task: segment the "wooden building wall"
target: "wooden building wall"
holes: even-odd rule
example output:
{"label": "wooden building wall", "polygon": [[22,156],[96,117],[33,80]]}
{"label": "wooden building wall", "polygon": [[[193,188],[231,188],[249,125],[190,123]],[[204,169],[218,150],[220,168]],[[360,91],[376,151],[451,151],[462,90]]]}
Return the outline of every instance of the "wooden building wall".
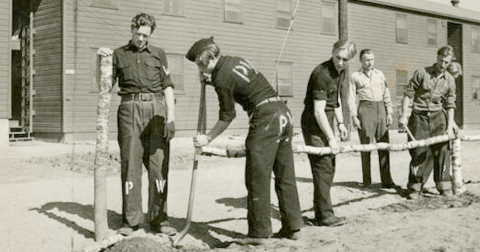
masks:
{"label": "wooden building wall", "polygon": [[[436,60],[436,53],[439,48],[448,44],[448,32],[447,27],[449,22],[460,23],[463,28],[463,51],[462,55],[464,72],[463,81],[464,90],[463,91],[464,103],[458,105],[464,108],[464,127],[478,127],[480,120],[477,115],[480,104],[472,101],[470,92],[471,86],[471,75],[480,72],[480,55],[471,51],[471,35],[470,26],[452,18],[415,12],[404,9],[389,8],[363,2],[349,3],[349,38],[355,41],[359,50],[366,48],[374,49],[375,55],[375,66],[384,72],[391,91],[394,105],[399,106],[402,92],[397,84],[396,70],[407,70],[409,81],[416,69],[434,64]],[[407,14],[408,43],[404,44],[396,42],[396,14]],[[437,22],[437,42],[435,47],[427,44],[427,23],[429,19]],[[350,71],[361,69],[358,57],[351,64]]]}
{"label": "wooden building wall", "polygon": [[473,77],[480,78],[480,53],[476,52],[472,52],[472,27],[477,27],[475,28],[480,29],[480,23],[478,24],[464,24],[463,27],[463,50],[464,54],[463,59],[463,68],[464,72],[463,76],[464,84],[464,91],[463,89],[464,97],[464,128],[474,128],[476,129],[480,128],[480,97],[477,97],[477,99],[473,99],[472,93]]}
{"label": "wooden building wall", "polygon": [[10,0],[1,0],[0,3],[0,119],[9,119],[11,115],[11,107],[10,109],[11,99],[10,87],[11,59],[10,43],[11,35],[11,5],[12,5]]}
{"label": "wooden building wall", "polygon": [[34,75],[33,86],[35,91],[35,95],[33,99],[34,105],[35,115],[33,119],[33,130],[36,137],[43,138],[50,138],[58,140],[62,138],[62,121],[63,115],[62,110],[63,106],[62,99],[62,13],[62,0],[42,0],[34,17],[34,25],[35,33],[33,42],[35,53],[33,62],[33,66],[36,74]]}
{"label": "wooden building wall", "polygon": [[[171,16],[162,14],[162,0],[154,4],[146,0],[134,1],[118,0],[117,5],[113,7],[94,5],[88,0],[79,0],[76,7],[73,1],[65,1],[65,50],[64,63],[65,71],[71,68],[70,75],[65,75],[65,132],[70,140],[93,139],[96,125],[96,106],[98,95],[95,80],[95,52],[100,47],[116,48],[126,44],[131,37],[130,24],[132,17],[138,13],[145,12],[156,17],[157,27],[150,40],[152,44],[163,48],[167,54],[185,55],[191,45],[198,39],[213,36],[225,55],[240,56],[247,59],[271,81],[282,44],[286,34],[286,30],[276,28],[275,0],[263,1],[249,1],[244,3],[243,24],[224,22],[224,1],[200,0],[185,0],[185,16]],[[288,38],[281,61],[293,62],[293,72],[294,90],[293,97],[287,97],[288,103],[296,119],[296,126],[299,127],[306,87],[310,73],[317,64],[329,59],[332,45],[337,39],[337,34],[323,35],[320,30],[322,1],[312,0],[302,0],[299,6],[293,29]],[[197,122],[200,87],[197,75],[197,66],[184,58],[185,84],[184,92],[176,92],[176,124],[178,136],[190,136],[194,134]],[[218,103],[212,87],[207,89],[208,127],[212,127],[218,117]],[[246,132],[248,125],[247,114],[237,107],[237,117],[229,128],[231,132]],[[120,99],[114,94],[110,119],[110,128],[112,133],[116,133],[116,109]]]}

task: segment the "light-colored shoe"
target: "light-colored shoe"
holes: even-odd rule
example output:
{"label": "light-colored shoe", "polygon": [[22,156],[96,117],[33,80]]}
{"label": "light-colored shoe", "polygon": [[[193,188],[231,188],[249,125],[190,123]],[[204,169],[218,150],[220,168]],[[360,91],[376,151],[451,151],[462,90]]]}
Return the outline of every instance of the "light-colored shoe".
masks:
{"label": "light-colored shoe", "polygon": [[251,245],[255,246],[264,245],[266,244],[268,239],[267,238],[263,238],[245,237],[247,238],[239,239],[234,240],[235,243],[242,245]]}
{"label": "light-colored shoe", "polygon": [[138,226],[131,227],[126,225],[124,226],[118,230],[117,229],[117,234],[123,235],[124,236],[128,236],[132,234],[134,230],[135,231],[138,230]]}

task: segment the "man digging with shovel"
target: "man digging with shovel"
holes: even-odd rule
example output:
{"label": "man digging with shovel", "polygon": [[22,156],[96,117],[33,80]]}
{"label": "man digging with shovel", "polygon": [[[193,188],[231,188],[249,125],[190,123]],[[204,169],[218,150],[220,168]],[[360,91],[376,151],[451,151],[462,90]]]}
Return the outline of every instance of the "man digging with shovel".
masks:
{"label": "man digging with shovel", "polygon": [[195,42],[185,57],[198,65],[201,81],[214,87],[219,99],[219,119],[209,133],[196,136],[194,142],[197,148],[208,144],[225,130],[236,116],[235,103],[239,103],[248,114],[250,121],[249,131],[246,140],[246,170],[245,174],[246,186],[248,192],[247,201],[248,237],[238,242],[242,244],[263,245],[272,235],[270,204],[270,184],[272,170],[275,175],[275,189],[277,194],[281,216],[282,228],[274,237],[291,239],[295,240],[299,239],[299,231],[303,224],[300,208],[295,178],[292,144],[293,120],[290,111],[262,74],[255,69],[247,60],[239,57],[233,57],[220,55],[220,50],[211,37]]}

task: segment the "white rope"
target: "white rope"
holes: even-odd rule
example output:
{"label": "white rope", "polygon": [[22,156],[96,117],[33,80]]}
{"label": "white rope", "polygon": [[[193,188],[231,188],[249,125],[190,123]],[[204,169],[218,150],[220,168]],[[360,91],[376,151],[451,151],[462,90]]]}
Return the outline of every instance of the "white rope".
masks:
{"label": "white rope", "polygon": [[[286,35],[282,44],[282,45],[279,56],[277,60],[275,69],[272,81],[273,84],[276,78],[279,65],[284,49],[284,48],[293,24],[299,4],[301,0],[298,0],[292,16],[290,22]],[[276,81],[276,90],[278,93],[278,84]]]}

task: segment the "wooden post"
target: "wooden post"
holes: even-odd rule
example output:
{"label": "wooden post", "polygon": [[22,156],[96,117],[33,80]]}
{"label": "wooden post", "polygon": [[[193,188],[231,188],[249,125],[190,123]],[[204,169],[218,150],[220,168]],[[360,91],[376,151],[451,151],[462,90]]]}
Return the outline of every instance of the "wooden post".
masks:
{"label": "wooden post", "polygon": [[110,91],[112,87],[112,56],[104,57],[103,55],[100,59],[101,65],[100,67],[101,77],[99,88],[99,95],[97,111],[97,130],[96,147],[94,169],[94,204],[95,240],[100,241],[108,237],[107,199],[106,171],[106,167],[108,156],[108,137],[109,129],[108,129],[111,95]]}
{"label": "wooden post", "polygon": [[[344,83],[341,83],[341,97],[340,95],[341,101],[342,111],[344,118],[344,123],[348,130],[348,136],[346,141],[350,141],[351,128],[350,125],[350,113],[348,103],[349,89],[348,84],[349,86],[349,69],[348,64],[345,69],[346,77]],[[339,9],[339,39],[348,39],[348,17],[347,0],[339,0],[339,6],[338,11]]]}
{"label": "wooden post", "polygon": [[460,195],[466,191],[466,189],[463,184],[463,180],[461,162],[461,140],[462,139],[458,138],[454,140],[453,141],[453,154],[451,158],[452,158],[452,179],[453,191],[456,195]]}

